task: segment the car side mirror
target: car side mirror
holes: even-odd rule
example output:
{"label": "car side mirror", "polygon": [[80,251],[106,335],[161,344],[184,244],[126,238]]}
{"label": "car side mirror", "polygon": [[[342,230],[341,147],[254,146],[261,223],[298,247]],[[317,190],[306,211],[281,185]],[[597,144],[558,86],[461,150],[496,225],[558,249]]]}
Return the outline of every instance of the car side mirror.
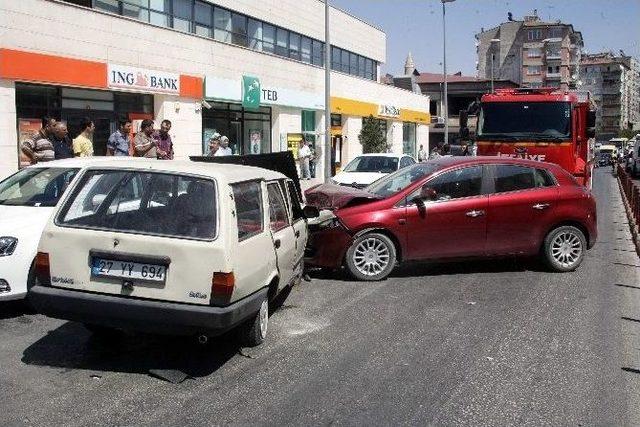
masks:
{"label": "car side mirror", "polygon": [[305,218],[310,219],[319,217],[320,213],[318,208],[314,206],[306,205],[303,209],[303,213],[305,217]]}

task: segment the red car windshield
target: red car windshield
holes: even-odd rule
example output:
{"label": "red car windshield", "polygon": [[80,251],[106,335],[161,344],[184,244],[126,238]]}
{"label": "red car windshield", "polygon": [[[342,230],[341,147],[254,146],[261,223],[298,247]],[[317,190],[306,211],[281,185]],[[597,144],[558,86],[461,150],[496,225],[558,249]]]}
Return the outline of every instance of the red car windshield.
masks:
{"label": "red car windshield", "polygon": [[400,170],[384,177],[378,180],[364,190],[375,195],[385,198],[397,193],[405,188],[440,169],[441,165],[434,162],[426,162],[422,163],[418,163]]}

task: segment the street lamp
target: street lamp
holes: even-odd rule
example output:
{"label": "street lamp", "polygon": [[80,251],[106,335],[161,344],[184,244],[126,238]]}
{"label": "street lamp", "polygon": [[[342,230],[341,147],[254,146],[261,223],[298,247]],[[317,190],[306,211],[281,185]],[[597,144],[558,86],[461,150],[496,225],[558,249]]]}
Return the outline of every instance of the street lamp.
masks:
{"label": "street lamp", "polygon": [[441,0],[442,6],[443,28],[443,71],[444,93],[444,120],[445,124],[444,137],[444,144],[448,144],[448,101],[447,97],[448,93],[447,84],[446,56],[446,32],[445,7],[445,3],[453,2],[456,0]]}
{"label": "street lamp", "polygon": [[494,62],[495,56],[494,47],[496,43],[500,43],[500,39],[494,38],[495,39],[491,39],[490,43],[491,57],[491,93],[494,93]]}

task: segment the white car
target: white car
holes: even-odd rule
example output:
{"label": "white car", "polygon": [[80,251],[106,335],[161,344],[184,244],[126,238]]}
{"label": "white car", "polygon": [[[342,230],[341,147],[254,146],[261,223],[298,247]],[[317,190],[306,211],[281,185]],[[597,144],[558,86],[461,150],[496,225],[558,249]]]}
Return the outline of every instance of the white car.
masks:
{"label": "white car", "polygon": [[364,154],[355,158],[340,172],[332,178],[332,183],[345,186],[351,186],[357,188],[364,188],[384,176],[405,167],[415,164],[416,162],[414,158],[408,155],[402,155],[390,153],[373,153],[369,154]]}
{"label": "white car", "polygon": [[124,161],[108,161],[82,171],[46,225],[40,241],[35,264],[36,285],[29,292],[30,301],[37,311],[52,317],[83,322],[92,332],[111,332],[113,328],[176,335],[194,335],[203,341],[237,327],[247,345],[259,345],[266,336],[271,301],[300,281],[303,273],[303,259],[307,238],[306,214],[316,216],[319,212],[311,208],[301,208],[295,183],[281,173],[255,167],[182,161],[165,162],[131,158]]}
{"label": "white car", "polygon": [[4,301],[24,299],[30,286],[33,282],[33,267],[39,241],[44,227],[64,192],[77,173],[84,168],[108,160],[102,156],[92,158],[79,158],[60,160],[37,164],[23,169],[0,182],[0,301]]}

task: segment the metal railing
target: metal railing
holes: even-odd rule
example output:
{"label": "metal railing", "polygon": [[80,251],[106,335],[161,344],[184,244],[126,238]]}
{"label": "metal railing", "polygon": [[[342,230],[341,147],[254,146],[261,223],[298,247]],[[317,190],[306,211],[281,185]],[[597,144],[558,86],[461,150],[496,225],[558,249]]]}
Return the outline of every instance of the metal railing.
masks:
{"label": "metal railing", "polygon": [[618,164],[617,167],[618,178],[623,192],[628,202],[631,215],[636,224],[640,224],[640,185],[634,181],[630,175],[628,174],[623,165]]}

